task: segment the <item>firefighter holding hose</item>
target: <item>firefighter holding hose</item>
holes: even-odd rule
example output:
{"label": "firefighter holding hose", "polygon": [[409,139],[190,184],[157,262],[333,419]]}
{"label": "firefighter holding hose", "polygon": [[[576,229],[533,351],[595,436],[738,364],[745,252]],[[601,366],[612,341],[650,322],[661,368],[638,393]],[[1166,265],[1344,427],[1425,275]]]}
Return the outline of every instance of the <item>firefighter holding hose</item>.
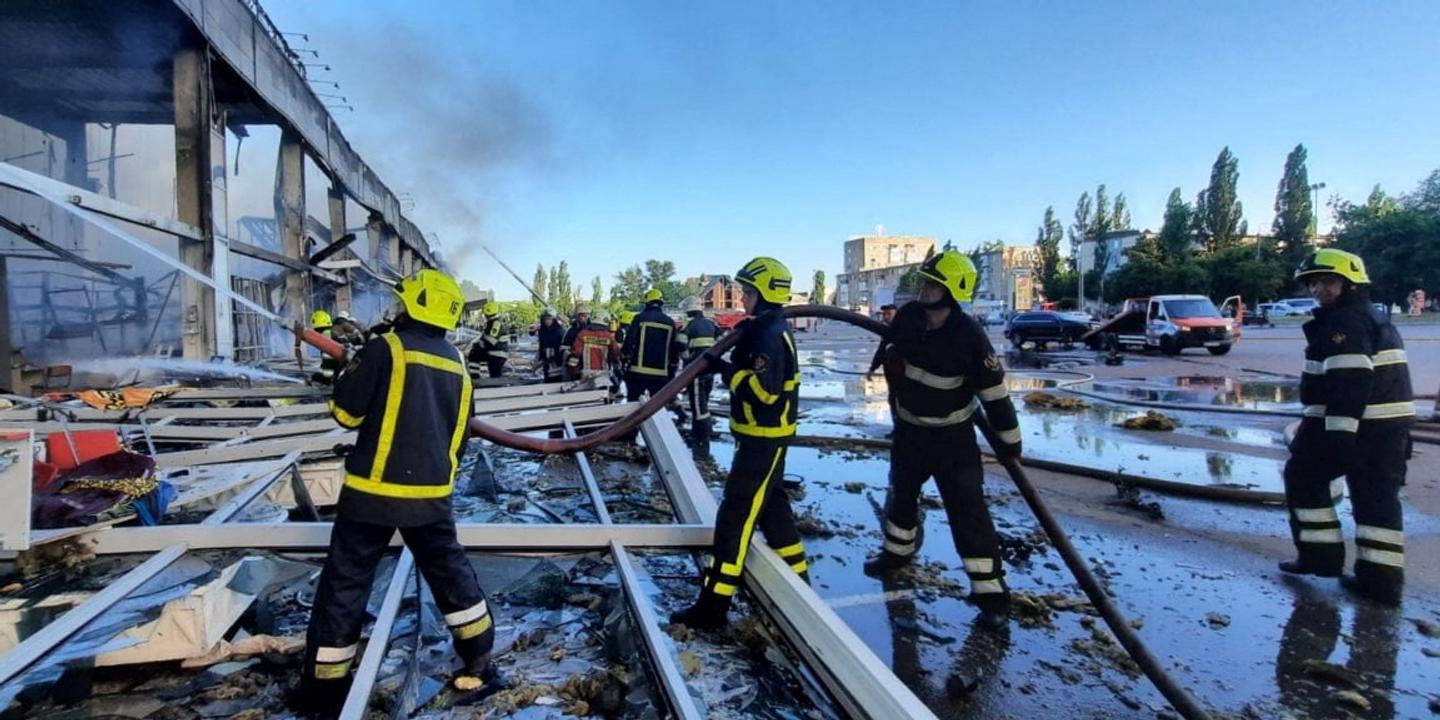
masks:
{"label": "firefighter holding hose", "polygon": [[732,598],[739,586],[751,536],[756,528],[764,532],[768,543],[790,568],[808,582],[807,561],[790,504],[782,485],[787,447],[797,427],[800,375],[794,341],[779,310],[789,299],[792,274],[782,263],[770,257],[758,257],[746,264],[735,276],[743,288],[743,302],[749,318],[736,327],[745,333],[728,360],[711,357],[730,391],[730,428],[736,443],[734,458],[717,514],[713,552],[697,602],[671,616],[671,621],[701,630],[724,626]]}
{"label": "firefighter holding hose", "polygon": [[345,460],[345,482],[338,502],[328,555],[317,586],[308,633],[302,685],[295,702],[317,712],[335,708],[344,698],[377,566],[397,528],[433,593],[465,666],[464,674],[479,677],[492,687],[495,679],[490,659],[495,631],[486,598],[458,540],[452,510],[451,495],[472,407],[472,384],[459,351],[444,336],[457,327],[465,296],[452,278],[436,270],[425,269],[401,281],[394,291],[403,305],[392,330],[370,340],[336,377],[330,411],[340,425],[357,431],[357,441]]}
{"label": "firefighter holding hose", "polygon": [[1371,310],[1368,277],[1362,258],[1338,249],[1322,248],[1309,256],[1295,273],[1320,304],[1303,328],[1307,343],[1299,397],[1305,408],[1283,474],[1292,538],[1299,552],[1296,560],[1279,563],[1283,572],[1330,577],[1342,575],[1346,552],[1336,502],[1343,494],[1342,477],[1348,481],[1356,527],[1356,557],[1353,576],[1340,577],[1341,584],[1350,591],[1389,605],[1399,605],[1403,583],[1404,550],[1402,516],[1398,493],[1405,480],[1410,430],[1416,416],[1404,344],[1388,317]]}
{"label": "firefighter holding hose", "polygon": [[934,476],[946,510],[953,539],[971,584],[970,601],[981,610],[976,622],[983,628],[998,630],[1008,625],[1009,596],[996,533],[983,493],[983,469],[972,416],[983,409],[999,440],[994,450],[1002,460],[1020,456],[1021,440],[1017,418],[1006,387],[1003,367],[981,326],[958,305],[972,298],[977,272],[968,256],[949,249],[927,260],[918,272],[924,279],[917,298],[899,310],[891,327],[886,372],[892,395],[895,424],[881,553],[864,564],[866,574],[881,575],[912,562],[921,544],[918,500],[924,483]]}

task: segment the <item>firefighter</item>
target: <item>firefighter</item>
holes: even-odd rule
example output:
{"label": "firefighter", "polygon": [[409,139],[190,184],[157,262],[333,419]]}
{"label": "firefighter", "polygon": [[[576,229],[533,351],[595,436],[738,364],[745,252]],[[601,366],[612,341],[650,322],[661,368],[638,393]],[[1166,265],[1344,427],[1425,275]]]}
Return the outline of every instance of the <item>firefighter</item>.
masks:
{"label": "firefighter", "polygon": [[[678,342],[684,346],[683,361],[687,365],[696,361],[705,351],[716,343],[719,333],[715,323],[704,315],[699,298],[692,295],[681,304],[689,320],[678,337]],[[687,390],[693,433],[708,435],[710,427],[709,399],[713,386],[713,372],[704,372],[692,381]]]}
{"label": "firefighter", "polygon": [[951,249],[929,258],[918,271],[924,279],[917,298],[900,309],[890,329],[886,376],[893,395],[895,424],[881,553],[864,564],[866,574],[880,575],[912,562],[922,542],[918,501],[924,482],[934,477],[944,503],[953,539],[971,583],[970,601],[981,610],[976,622],[983,628],[997,630],[1008,626],[1009,598],[995,530],[983,493],[983,471],[972,416],[982,409],[999,436],[999,447],[992,448],[1001,459],[1018,458],[1022,449],[1017,417],[1007,391],[1003,367],[982,327],[958,305],[972,299],[977,271],[967,256]]}
{"label": "firefighter", "polygon": [[[332,384],[336,373],[340,368],[340,361],[333,358],[328,355],[321,355],[319,370],[311,374],[310,378],[311,384],[328,386]],[[334,337],[335,326],[331,315],[323,309],[316,309],[310,317],[310,324],[314,330],[327,337]]]}
{"label": "firefighter", "polygon": [[590,309],[588,305],[581,303],[575,305],[573,318],[562,339],[561,343],[563,348],[570,348],[573,344],[577,335],[582,331],[588,328],[590,321]]}
{"label": "firefighter", "polygon": [[566,350],[562,343],[565,332],[558,323],[556,310],[547,307],[542,313],[537,334],[539,348],[537,354],[537,365],[542,369],[542,376],[547,383],[560,382],[564,371]]}
{"label": "firefighter", "polygon": [[364,345],[365,340],[364,330],[352,314],[348,311],[343,310],[336,313],[330,336],[341,343],[357,348]]}
{"label": "firefighter", "polygon": [[482,308],[485,320],[481,337],[472,343],[469,355],[469,371],[472,377],[479,379],[483,368],[490,378],[499,378],[507,361],[508,343],[502,338],[504,330],[502,321],[499,315],[499,305],[493,301],[487,301]]}
{"label": "firefighter", "polygon": [[617,342],[623,346],[628,329],[637,314],[633,311],[627,310],[623,310],[618,313],[616,323],[617,327],[613,328]]}
{"label": "firefighter", "polygon": [[337,505],[328,556],[317,586],[308,632],[302,684],[297,701],[315,710],[333,709],[345,694],[378,564],[397,528],[430,588],[450,630],[466,674],[480,678],[492,687],[496,679],[490,659],[495,630],[487,599],[457,537],[450,499],[472,409],[472,385],[459,351],[444,338],[458,324],[465,296],[452,278],[434,269],[425,269],[401,281],[395,291],[404,307],[392,331],[368,341],[338,376],[329,409],[340,425],[357,431],[357,440],[345,460],[345,481]]}
{"label": "firefighter", "polygon": [[1357,555],[1353,575],[1339,578],[1342,585],[1352,592],[1391,605],[1399,605],[1403,583],[1404,543],[1399,491],[1405,480],[1410,430],[1416,416],[1404,344],[1388,317],[1372,311],[1369,298],[1369,279],[1362,258],[1341,250],[1326,248],[1314,252],[1295,273],[1320,304],[1303,328],[1307,343],[1299,397],[1305,408],[1283,472],[1291,532],[1298,551],[1297,559],[1280,563],[1283,572],[1331,577],[1342,575],[1346,553],[1336,504],[1344,489],[1340,477],[1348,481],[1356,530]]}
{"label": "firefighter", "polygon": [[662,309],[663,302],[660,290],[652,288],[645,293],[645,309],[635,316],[628,328],[622,345],[621,356],[626,366],[625,381],[627,400],[632,402],[647,394],[653,396],[673,377],[681,348],[677,341],[676,324]]}
{"label": "firefighter", "polygon": [[724,626],[732,597],[738,588],[753,530],[762,529],[769,545],[808,583],[807,560],[788,498],[782,486],[787,448],[797,426],[800,374],[794,342],[780,308],[790,297],[791,273],[779,260],[759,256],[745,265],[735,277],[743,287],[743,304],[751,317],[737,326],[744,334],[727,361],[707,355],[730,389],[730,430],[736,441],[733,462],[716,517],[713,553],[696,603],[672,615],[670,620],[693,628],[710,629]]}
{"label": "firefighter", "polygon": [[567,375],[573,379],[593,377],[608,374],[613,367],[619,364],[620,358],[618,344],[610,330],[608,319],[602,313],[591,320],[588,327],[579,331],[569,349],[569,356],[567,360]]}

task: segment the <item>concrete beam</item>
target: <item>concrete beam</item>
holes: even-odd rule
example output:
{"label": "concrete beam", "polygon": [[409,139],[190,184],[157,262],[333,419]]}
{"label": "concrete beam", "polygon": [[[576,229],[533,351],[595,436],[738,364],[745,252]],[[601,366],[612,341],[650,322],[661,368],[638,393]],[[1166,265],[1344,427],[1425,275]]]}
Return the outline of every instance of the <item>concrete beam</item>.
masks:
{"label": "concrete beam", "polygon": [[[172,62],[174,109],[177,213],[179,221],[200,229],[203,237],[200,241],[180,241],[180,259],[185,265],[207,277],[212,275],[215,251],[212,239],[211,154],[210,127],[213,110],[213,93],[207,52],[202,48],[185,47],[177,50]],[[186,359],[207,360],[218,352],[214,320],[216,303],[215,291],[190,277],[181,278],[182,336],[183,355]]]}
{"label": "concrete beam", "polygon": [[[332,181],[327,194],[331,235],[330,240],[332,244],[337,242],[347,234],[346,221],[346,200],[343,188],[340,184]],[[348,281],[348,273],[344,273],[347,277],[347,282],[336,289],[335,312],[345,311],[352,311],[353,293]],[[338,252],[339,257],[348,257],[348,248]]]}
{"label": "concrete beam", "polygon": [[[304,263],[308,256],[305,241],[304,225],[306,216],[304,167],[305,153],[300,137],[291,131],[282,132],[276,174],[276,217],[282,245],[282,255]],[[308,274],[287,267],[285,275],[285,308],[281,315],[306,322],[309,314],[309,291]]]}

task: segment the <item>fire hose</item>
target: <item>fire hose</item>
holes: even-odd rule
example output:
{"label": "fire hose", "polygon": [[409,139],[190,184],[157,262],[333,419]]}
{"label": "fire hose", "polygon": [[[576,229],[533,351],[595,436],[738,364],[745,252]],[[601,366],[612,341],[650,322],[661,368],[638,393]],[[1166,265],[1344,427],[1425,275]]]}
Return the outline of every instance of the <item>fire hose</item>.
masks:
{"label": "fire hose", "polygon": [[[1080,586],[1124,649],[1172,706],[1187,720],[1208,720],[1210,715],[1191,694],[1168,673],[1159,660],[1146,646],[1088,567],[1021,467],[1017,457],[1000,461]],[[571,453],[584,451],[627,434],[664,407],[717,359],[739,342],[745,329],[743,323],[703,354],[698,362],[691,362],[664,387],[636,410],[601,430],[575,438],[539,438],[503,430],[474,418],[470,424],[471,433],[501,445],[521,450],[543,453]],[[888,327],[871,318],[835,307],[816,305],[794,305],[777,310],[783,318],[816,317],[849,323],[883,336]],[[297,336],[332,357],[344,359],[346,351],[343,345],[297,323],[295,329]],[[1001,446],[987,420],[977,413],[976,424],[993,448]]]}

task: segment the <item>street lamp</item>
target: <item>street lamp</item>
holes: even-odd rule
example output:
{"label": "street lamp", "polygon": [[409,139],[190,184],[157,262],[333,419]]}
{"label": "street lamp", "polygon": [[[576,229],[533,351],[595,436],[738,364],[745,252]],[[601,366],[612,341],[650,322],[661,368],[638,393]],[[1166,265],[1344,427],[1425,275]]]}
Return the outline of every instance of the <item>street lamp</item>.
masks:
{"label": "street lamp", "polygon": [[1319,210],[1318,195],[1319,190],[1326,188],[1326,183],[1320,181],[1319,183],[1311,184],[1308,187],[1312,194],[1312,209],[1311,226],[1308,231],[1312,238],[1318,236],[1318,214]]}

